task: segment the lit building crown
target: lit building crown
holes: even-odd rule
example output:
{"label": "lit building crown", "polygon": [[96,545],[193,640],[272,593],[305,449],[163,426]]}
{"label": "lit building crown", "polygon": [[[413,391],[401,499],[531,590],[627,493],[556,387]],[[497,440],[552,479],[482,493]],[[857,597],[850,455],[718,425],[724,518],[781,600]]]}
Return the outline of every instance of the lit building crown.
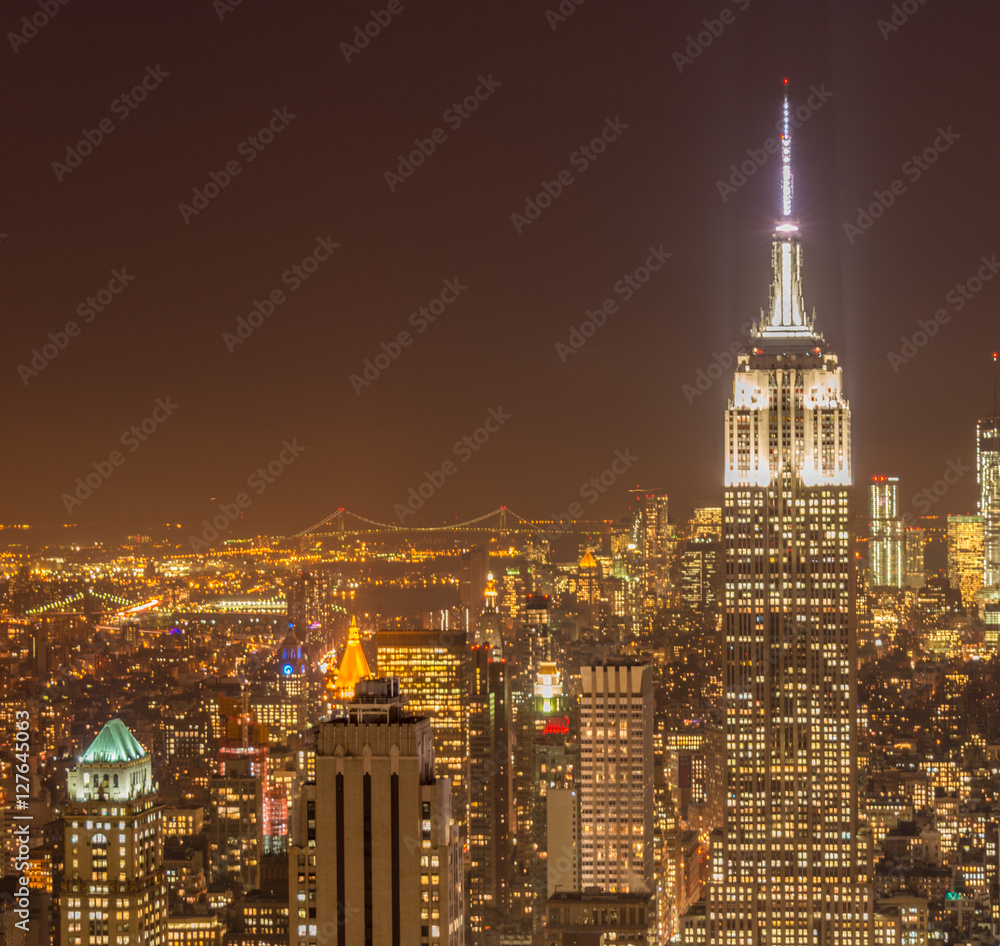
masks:
{"label": "lit building crown", "polygon": [[360,631],[355,617],[352,615],[347,646],[336,677],[334,688],[341,697],[348,698],[353,697],[357,683],[371,677],[371,672],[361,644]]}
{"label": "lit building crown", "polygon": [[803,300],[801,270],[802,248],[797,226],[792,219],[792,187],[789,106],[786,90],[782,142],[782,214],[773,237],[773,277],[770,312],[763,315],[751,338],[750,351],[739,356],[726,423],[726,486],[766,486],[780,476],[793,473],[807,486],[823,485],[838,486],[851,484],[850,406],[843,394],[842,373],[835,355],[826,351],[824,338],[814,330],[814,318],[807,317]]}
{"label": "lit building crown", "polygon": [[151,761],[147,753],[120,719],[112,719],[107,723],[82,756],[79,765],[67,773],[68,795],[73,802],[103,801],[131,801],[156,791],[152,778]]}
{"label": "lit building crown", "polygon": [[776,223],[772,249],[772,262],[773,276],[769,312],[764,314],[754,336],[762,340],[779,339],[786,344],[789,339],[802,339],[814,344],[822,344],[822,338],[814,333],[814,316],[810,317],[806,312],[802,288],[802,246],[798,235],[798,226],[793,217],[793,176],[791,162],[791,142],[790,109],[786,78],[782,113],[783,123],[781,138],[781,204],[782,214]]}

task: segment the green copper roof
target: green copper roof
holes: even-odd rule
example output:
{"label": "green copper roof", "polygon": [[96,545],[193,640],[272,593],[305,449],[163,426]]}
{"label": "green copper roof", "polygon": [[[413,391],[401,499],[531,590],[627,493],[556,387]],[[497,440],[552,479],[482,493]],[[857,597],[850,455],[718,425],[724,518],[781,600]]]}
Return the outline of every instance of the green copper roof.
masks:
{"label": "green copper roof", "polygon": [[119,763],[133,761],[143,758],[146,754],[143,748],[120,719],[111,719],[103,728],[84,754],[81,761],[92,763]]}

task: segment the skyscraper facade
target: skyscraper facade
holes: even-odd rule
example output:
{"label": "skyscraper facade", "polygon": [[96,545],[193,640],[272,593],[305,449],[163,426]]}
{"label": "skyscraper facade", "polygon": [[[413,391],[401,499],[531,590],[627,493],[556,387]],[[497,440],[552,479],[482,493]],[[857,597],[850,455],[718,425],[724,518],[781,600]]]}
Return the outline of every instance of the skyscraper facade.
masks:
{"label": "skyscraper facade", "polygon": [[925,583],[925,530],[919,527],[911,527],[906,530],[905,537],[905,553],[904,586],[910,589],[919,590]]}
{"label": "skyscraper facade", "polygon": [[[740,354],[725,422],[723,537],[727,799],[724,840],[714,855],[702,933],[710,943],[796,946],[870,943],[873,909],[867,840],[861,833],[858,792],[850,408],[843,394],[841,368],[805,309],[802,288],[802,245],[793,216],[788,97],[782,139],[782,214],[772,238],[773,279],[769,312],[763,313],[745,354]],[[685,923],[685,937],[697,939],[698,925]]]}
{"label": "skyscraper facade", "polygon": [[469,943],[475,946],[485,941],[484,933],[493,919],[507,912],[511,887],[511,780],[510,687],[503,652],[495,582],[490,575],[469,656],[467,671],[468,693],[468,770],[467,841],[469,862],[466,885]]}
{"label": "skyscraper facade", "polygon": [[462,814],[465,808],[466,748],[466,634],[462,632],[427,629],[403,629],[399,630],[380,630],[377,635],[377,671],[380,677],[395,677],[399,679],[401,691],[407,695],[411,712],[431,718],[437,771],[451,779],[454,807]]}
{"label": "skyscraper facade", "polygon": [[257,889],[259,881],[259,869],[264,850],[266,766],[266,747],[256,747],[243,754],[224,756],[221,761],[222,771],[209,779],[209,798],[210,820],[209,847],[212,880],[238,881],[245,891]]}
{"label": "skyscraper facade", "polygon": [[654,888],[653,801],[653,718],[652,665],[618,660],[581,667],[582,689],[580,708],[581,780],[580,786],[581,888],[597,887],[609,893],[652,892]]}
{"label": "skyscraper facade", "polygon": [[904,525],[898,513],[898,481],[897,477],[875,476],[870,486],[870,557],[871,583],[872,587],[885,587],[900,588],[904,587],[905,563],[905,546]]}
{"label": "skyscraper facade", "polygon": [[449,780],[436,777],[431,720],[411,713],[395,679],[359,680],[354,701],[317,727],[316,783],[306,785],[294,844],[289,849],[290,944],[296,946],[335,942],[338,946],[462,946],[464,940],[461,835],[451,816]]}
{"label": "skyscraper facade", "polygon": [[984,522],[984,586],[988,588],[1000,585],[1000,418],[994,410],[994,416],[980,419],[977,426],[977,471],[979,495],[978,511]]}
{"label": "skyscraper facade", "polygon": [[152,776],[151,759],[121,720],[113,718],[103,728],[67,777],[69,800],[63,818],[65,838],[65,874],[61,904],[61,945],[66,946],[158,946],[167,942],[167,890],[164,876],[162,810]]}
{"label": "skyscraper facade", "polygon": [[963,607],[967,609],[973,606],[977,594],[983,586],[984,563],[984,520],[982,516],[949,515],[947,520],[948,564],[949,581],[953,589],[961,593]]}

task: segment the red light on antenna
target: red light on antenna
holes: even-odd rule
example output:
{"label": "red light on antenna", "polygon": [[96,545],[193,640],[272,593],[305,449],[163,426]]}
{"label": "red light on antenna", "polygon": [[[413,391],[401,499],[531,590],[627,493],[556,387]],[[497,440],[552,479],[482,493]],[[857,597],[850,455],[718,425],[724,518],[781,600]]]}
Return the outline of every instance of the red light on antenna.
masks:
{"label": "red light on antenna", "polygon": [[789,83],[789,80],[790,79],[786,78],[784,80],[784,84],[786,87]]}

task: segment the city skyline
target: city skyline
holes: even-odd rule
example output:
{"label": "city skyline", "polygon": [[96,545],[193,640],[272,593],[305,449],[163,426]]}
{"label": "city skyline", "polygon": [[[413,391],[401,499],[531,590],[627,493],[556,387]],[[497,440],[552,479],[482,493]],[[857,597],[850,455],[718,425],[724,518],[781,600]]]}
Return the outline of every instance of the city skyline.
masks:
{"label": "city skyline", "polygon": [[13,102],[15,180],[0,237],[9,264],[8,421],[15,445],[0,517],[0,946],[997,946],[1000,942],[1000,363],[993,129],[985,91],[1000,75],[993,49],[1000,11],[903,0],[877,8],[858,0],[642,4],[629,9],[565,0],[547,9],[380,0],[374,6],[270,7],[220,0],[177,11],[35,0],[6,34],[14,68],[36,91]]}

